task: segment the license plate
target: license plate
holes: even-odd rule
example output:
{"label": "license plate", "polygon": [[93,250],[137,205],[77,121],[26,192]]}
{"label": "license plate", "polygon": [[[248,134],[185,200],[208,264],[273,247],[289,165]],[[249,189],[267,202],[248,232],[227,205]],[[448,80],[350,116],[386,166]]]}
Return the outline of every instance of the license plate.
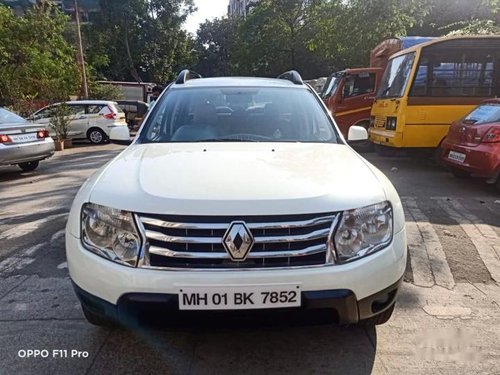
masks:
{"label": "license plate", "polygon": [[298,284],[281,284],[279,285],[263,285],[241,286],[191,286],[179,287],[179,310],[225,310],[258,309],[296,307],[301,306],[301,286]]}
{"label": "license plate", "polygon": [[450,151],[448,155],[448,158],[455,161],[462,163],[465,161],[466,156],[465,154],[454,151]]}
{"label": "license plate", "polygon": [[23,143],[35,141],[38,139],[36,133],[26,133],[28,134],[11,135],[9,136],[12,140],[13,143]]}

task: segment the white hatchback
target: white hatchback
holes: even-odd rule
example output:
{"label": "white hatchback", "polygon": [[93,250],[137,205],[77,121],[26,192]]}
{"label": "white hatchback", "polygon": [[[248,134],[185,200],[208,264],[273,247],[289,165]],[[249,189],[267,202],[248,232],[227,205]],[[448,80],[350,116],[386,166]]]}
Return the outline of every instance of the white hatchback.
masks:
{"label": "white hatchback", "polygon": [[[88,100],[70,101],[66,102],[69,108],[71,121],[69,132],[70,139],[87,139],[94,144],[100,144],[104,143],[108,140],[111,129],[118,127],[122,127],[127,128],[126,117],[123,111],[116,102],[110,101]],[[33,114],[31,118],[35,123],[43,126],[47,129],[53,138],[56,134],[51,130],[50,123],[52,112],[55,106],[62,104],[56,103],[41,109]]]}

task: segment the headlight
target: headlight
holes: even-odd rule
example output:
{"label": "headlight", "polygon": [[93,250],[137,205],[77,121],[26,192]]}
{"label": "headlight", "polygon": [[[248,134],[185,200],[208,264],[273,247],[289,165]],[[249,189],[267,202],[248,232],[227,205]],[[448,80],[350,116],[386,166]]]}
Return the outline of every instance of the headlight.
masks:
{"label": "headlight", "polygon": [[83,245],[86,249],[111,260],[129,266],[136,266],[141,247],[141,241],[131,213],[124,211],[94,204],[87,203],[82,206],[81,223],[81,237]]}
{"label": "headlight", "polygon": [[396,130],[397,124],[397,118],[395,117],[387,117],[386,124],[386,130]]}
{"label": "headlight", "polygon": [[363,257],[373,253],[383,248],[391,242],[393,229],[393,219],[392,208],[389,202],[387,201],[381,203],[357,209],[350,210],[342,212],[342,218],[338,228],[335,234],[335,246],[338,263],[342,263]]}

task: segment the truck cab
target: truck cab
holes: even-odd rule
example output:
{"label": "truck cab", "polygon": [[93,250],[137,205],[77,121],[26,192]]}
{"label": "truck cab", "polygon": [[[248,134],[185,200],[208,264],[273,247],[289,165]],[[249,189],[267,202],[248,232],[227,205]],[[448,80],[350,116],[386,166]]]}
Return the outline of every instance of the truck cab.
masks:
{"label": "truck cab", "polygon": [[369,128],[370,111],[383,73],[383,68],[374,67],[376,68],[368,68],[348,69],[333,73],[328,79],[321,94],[323,100],[330,111],[340,129],[344,136],[348,135],[349,128],[353,125],[357,125]]}

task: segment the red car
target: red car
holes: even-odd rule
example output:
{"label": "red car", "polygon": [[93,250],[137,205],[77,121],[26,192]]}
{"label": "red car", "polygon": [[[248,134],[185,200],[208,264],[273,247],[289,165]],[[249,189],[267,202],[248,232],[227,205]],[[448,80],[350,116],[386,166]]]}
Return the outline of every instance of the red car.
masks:
{"label": "red car", "polygon": [[464,118],[452,124],[446,139],[442,142],[441,149],[441,160],[451,171],[455,176],[460,177],[473,176],[486,178],[488,183],[496,183],[497,190],[500,190],[500,99],[491,99],[483,102]]}

